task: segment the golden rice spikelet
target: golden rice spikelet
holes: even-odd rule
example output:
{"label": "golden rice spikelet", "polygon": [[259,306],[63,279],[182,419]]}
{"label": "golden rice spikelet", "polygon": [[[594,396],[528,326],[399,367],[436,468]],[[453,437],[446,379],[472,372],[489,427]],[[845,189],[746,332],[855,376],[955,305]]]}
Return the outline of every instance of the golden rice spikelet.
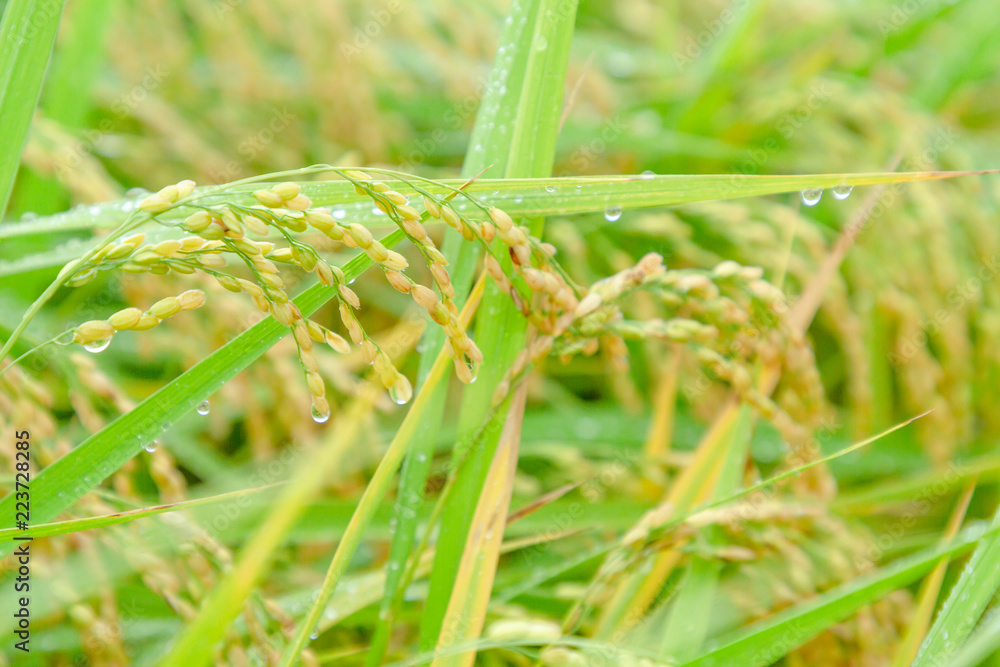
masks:
{"label": "golden rice spikelet", "polygon": [[355,223],[351,223],[347,228],[348,234],[360,248],[365,249],[369,248],[372,244],[374,240],[370,230],[362,225]]}
{"label": "golden rice spikelet", "polygon": [[386,270],[385,273],[386,278],[392,287],[405,294],[409,294],[414,284],[400,272],[390,270]]}
{"label": "golden rice spikelet", "polygon": [[128,330],[134,328],[139,322],[143,314],[139,308],[127,308],[113,314],[108,318],[107,323],[117,331]]}
{"label": "golden rice spikelet", "polygon": [[[312,204],[311,200],[305,195],[300,194],[295,197],[284,202],[284,206],[289,209],[295,211],[304,211],[310,208]],[[303,232],[304,230],[298,230]]]}
{"label": "golden rice spikelet", "polygon": [[171,317],[181,310],[181,300],[177,297],[167,297],[155,303],[150,308],[148,312],[151,315],[161,320]]}
{"label": "golden rice spikelet", "polygon": [[430,216],[436,219],[440,219],[442,215],[442,209],[438,202],[432,198],[427,196],[423,196],[423,203],[426,210]]}
{"label": "golden rice spikelet", "polygon": [[263,189],[254,192],[253,195],[255,199],[263,205],[272,208],[278,208],[284,206],[285,200],[279,195],[271,190]]}
{"label": "golden rice spikelet", "polygon": [[502,210],[494,207],[487,211],[497,229],[502,232],[506,232],[514,227],[513,221],[509,214]]}
{"label": "golden rice spikelet", "polygon": [[338,288],[341,299],[352,307],[356,309],[360,308],[360,300],[356,293],[345,284],[341,283]]}
{"label": "golden rice spikelet", "polygon": [[148,313],[144,313],[140,319],[131,329],[135,331],[144,331],[152,328],[156,326],[160,323],[160,319]]}
{"label": "golden rice spikelet", "polygon": [[431,312],[438,304],[439,302],[437,295],[429,288],[423,285],[415,284],[411,290],[411,294],[417,304]]}
{"label": "golden rice spikelet", "polygon": [[173,202],[160,193],[156,193],[147,197],[140,202],[138,206],[139,209],[152,215],[158,214],[170,209]]}
{"label": "golden rice spikelet", "polygon": [[185,291],[178,296],[180,303],[180,310],[184,311],[196,309],[200,307],[204,304],[206,296],[202,290],[195,289]]}
{"label": "golden rice spikelet", "polygon": [[293,182],[284,182],[273,186],[270,190],[286,201],[293,199],[300,194],[301,189],[299,185]]}
{"label": "golden rice spikelet", "polygon": [[327,345],[333,350],[342,354],[348,354],[350,351],[350,344],[341,336],[331,331],[327,330],[325,333],[325,340]]}
{"label": "golden rice spikelet", "polygon": [[74,342],[85,345],[96,342],[105,340],[113,336],[115,332],[114,327],[108,322],[101,320],[93,320],[82,323],[74,329]]}

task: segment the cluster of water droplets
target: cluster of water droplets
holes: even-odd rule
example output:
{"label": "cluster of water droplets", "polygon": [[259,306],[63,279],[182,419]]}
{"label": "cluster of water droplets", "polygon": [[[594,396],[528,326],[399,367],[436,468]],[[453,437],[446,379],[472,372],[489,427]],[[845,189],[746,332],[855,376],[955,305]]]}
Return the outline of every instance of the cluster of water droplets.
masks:
{"label": "cluster of water droplets", "polygon": [[[821,200],[824,190],[821,188],[812,188],[801,191],[801,198],[804,205],[809,206],[815,206]],[[851,194],[853,190],[853,186],[845,185],[834,186],[831,191],[834,199],[842,201],[848,198]]]}

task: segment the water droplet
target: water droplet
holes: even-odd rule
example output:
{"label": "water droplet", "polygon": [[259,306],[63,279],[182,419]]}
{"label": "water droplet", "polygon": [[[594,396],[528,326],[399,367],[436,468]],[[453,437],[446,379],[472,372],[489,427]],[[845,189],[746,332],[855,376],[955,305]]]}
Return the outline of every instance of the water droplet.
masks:
{"label": "water droplet", "polygon": [[164,421],[166,422],[161,423],[161,429],[163,432],[167,432],[172,425],[173,424],[169,421]]}
{"label": "water droplet", "polygon": [[423,452],[419,452],[416,457],[417,461],[422,463],[427,461],[427,454]]}
{"label": "water droplet", "polygon": [[69,330],[59,335],[54,341],[57,345],[68,345],[73,343],[75,335],[73,331]]}
{"label": "water droplet", "polygon": [[319,631],[314,631],[309,635],[309,639],[314,641],[314,640],[318,639],[319,635]]}
{"label": "water droplet", "polygon": [[853,186],[845,185],[840,185],[842,186],[837,186],[832,189],[832,194],[835,199],[840,200],[844,200],[848,198],[851,194],[853,190]]}
{"label": "water droplet", "polygon": [[336,209],[331,214],[335,219],[340,220],[344,219],[347,215],[346,210],[342,209]]}
{"label": "water droplet", "polygon": [[620,219],[622,215],[623,211],[620,206],[608,206],[605,208],[604,215],[605,219],[610,222],[614,222]]}
{"label": "water droplet", "polygon": [[140,187],[134,187],[127,190],[126,195],[128,197],[141,197],[150,194],[150,191],[144,188]]}
{"label": "water droplet", "polygon": [[311,410],[312,419],[317,423],[324,423],[329,420],[330,414],[329,408],[325,411],[321,411],[314,405]]}
{"label": "water droplet", "polygon": [[650,180],[654,178],[656,174],[650,170],[646,170],[641,173],[640,177],[644,180]]}
{"label": "water droplet", "polygon": [[391,399],[398,405],[403,405],[408,402],[408,398],[403,395],[393,386],[388,389],[388,394]]}
{"label": "water droplet", "polygon": [[210,402],[206,399],[199,404],[196,409],[197,413],[203,416],[208,415],[210,411]]}
{"label": "water droplet", "polygon": [[540,51],[546,50],[548,46],[548,42],[546,36],[539,34],[535,37],[533,46],[535,50]]}
{"label": "water droplet", "polygon": [[155,439],[150,442],[144,446],[145,451],[152,453],[156,451],[160,444],[159,439]]}
{"label": "water droplet", "polygon": [[24,212],[20,217],[20,222],[28,222],[34,220],[38,218],[38,214],[33,212]]}
{"label": "water droplet", "polygon": [[546,192],[550,193],[554,193],[556,191],[556,187],[554,186],[546,186],[545,188]]}
{"label": "water droplet", "polygon": [[816,188],[812,189],[807,189],[802,191],[801,196],[803,204],[807,206],[815,206],[821,199],[823,192],[822,188]]}
{"label": "water droplet", "polygon": [[96,354],[102,352],[110,345],[111,337],[105,339],[88,343],[83,346],[88,352]]}

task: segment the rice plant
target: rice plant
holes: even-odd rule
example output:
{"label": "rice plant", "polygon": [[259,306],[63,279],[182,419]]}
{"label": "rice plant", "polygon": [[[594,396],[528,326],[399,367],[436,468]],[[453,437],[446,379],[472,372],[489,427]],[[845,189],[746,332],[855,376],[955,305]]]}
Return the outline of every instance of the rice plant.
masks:
{"label": "rice plant", "polygon": [[882,665],[995,664],[1000,642],[993,602],[1000,584],[994,440],[1000,429],[992,399],[1000,373],[996,156],[997,23],[986,0],[961,3],[584,3],[550,0],[473,3],[132,3],[7,0],[0,25],[0,425],[2,665]]}

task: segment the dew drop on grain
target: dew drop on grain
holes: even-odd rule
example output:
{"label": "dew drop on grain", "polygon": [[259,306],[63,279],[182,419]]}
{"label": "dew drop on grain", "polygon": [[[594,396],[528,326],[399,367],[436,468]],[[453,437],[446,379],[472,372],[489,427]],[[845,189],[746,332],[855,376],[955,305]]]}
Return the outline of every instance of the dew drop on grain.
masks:
{"label": "dew drop on grain", "polygon": [[97,354],[107,349],[111,341],[111,337],[105,339],[85,344],[84,349],[91,353]]}
{"label": "dew drop on grain", "polygon": [[313,420],[317,423],[324,423],[329,420],[330,414],[330,410],[321,411],[314,405],[311,410],[311,415]]}

